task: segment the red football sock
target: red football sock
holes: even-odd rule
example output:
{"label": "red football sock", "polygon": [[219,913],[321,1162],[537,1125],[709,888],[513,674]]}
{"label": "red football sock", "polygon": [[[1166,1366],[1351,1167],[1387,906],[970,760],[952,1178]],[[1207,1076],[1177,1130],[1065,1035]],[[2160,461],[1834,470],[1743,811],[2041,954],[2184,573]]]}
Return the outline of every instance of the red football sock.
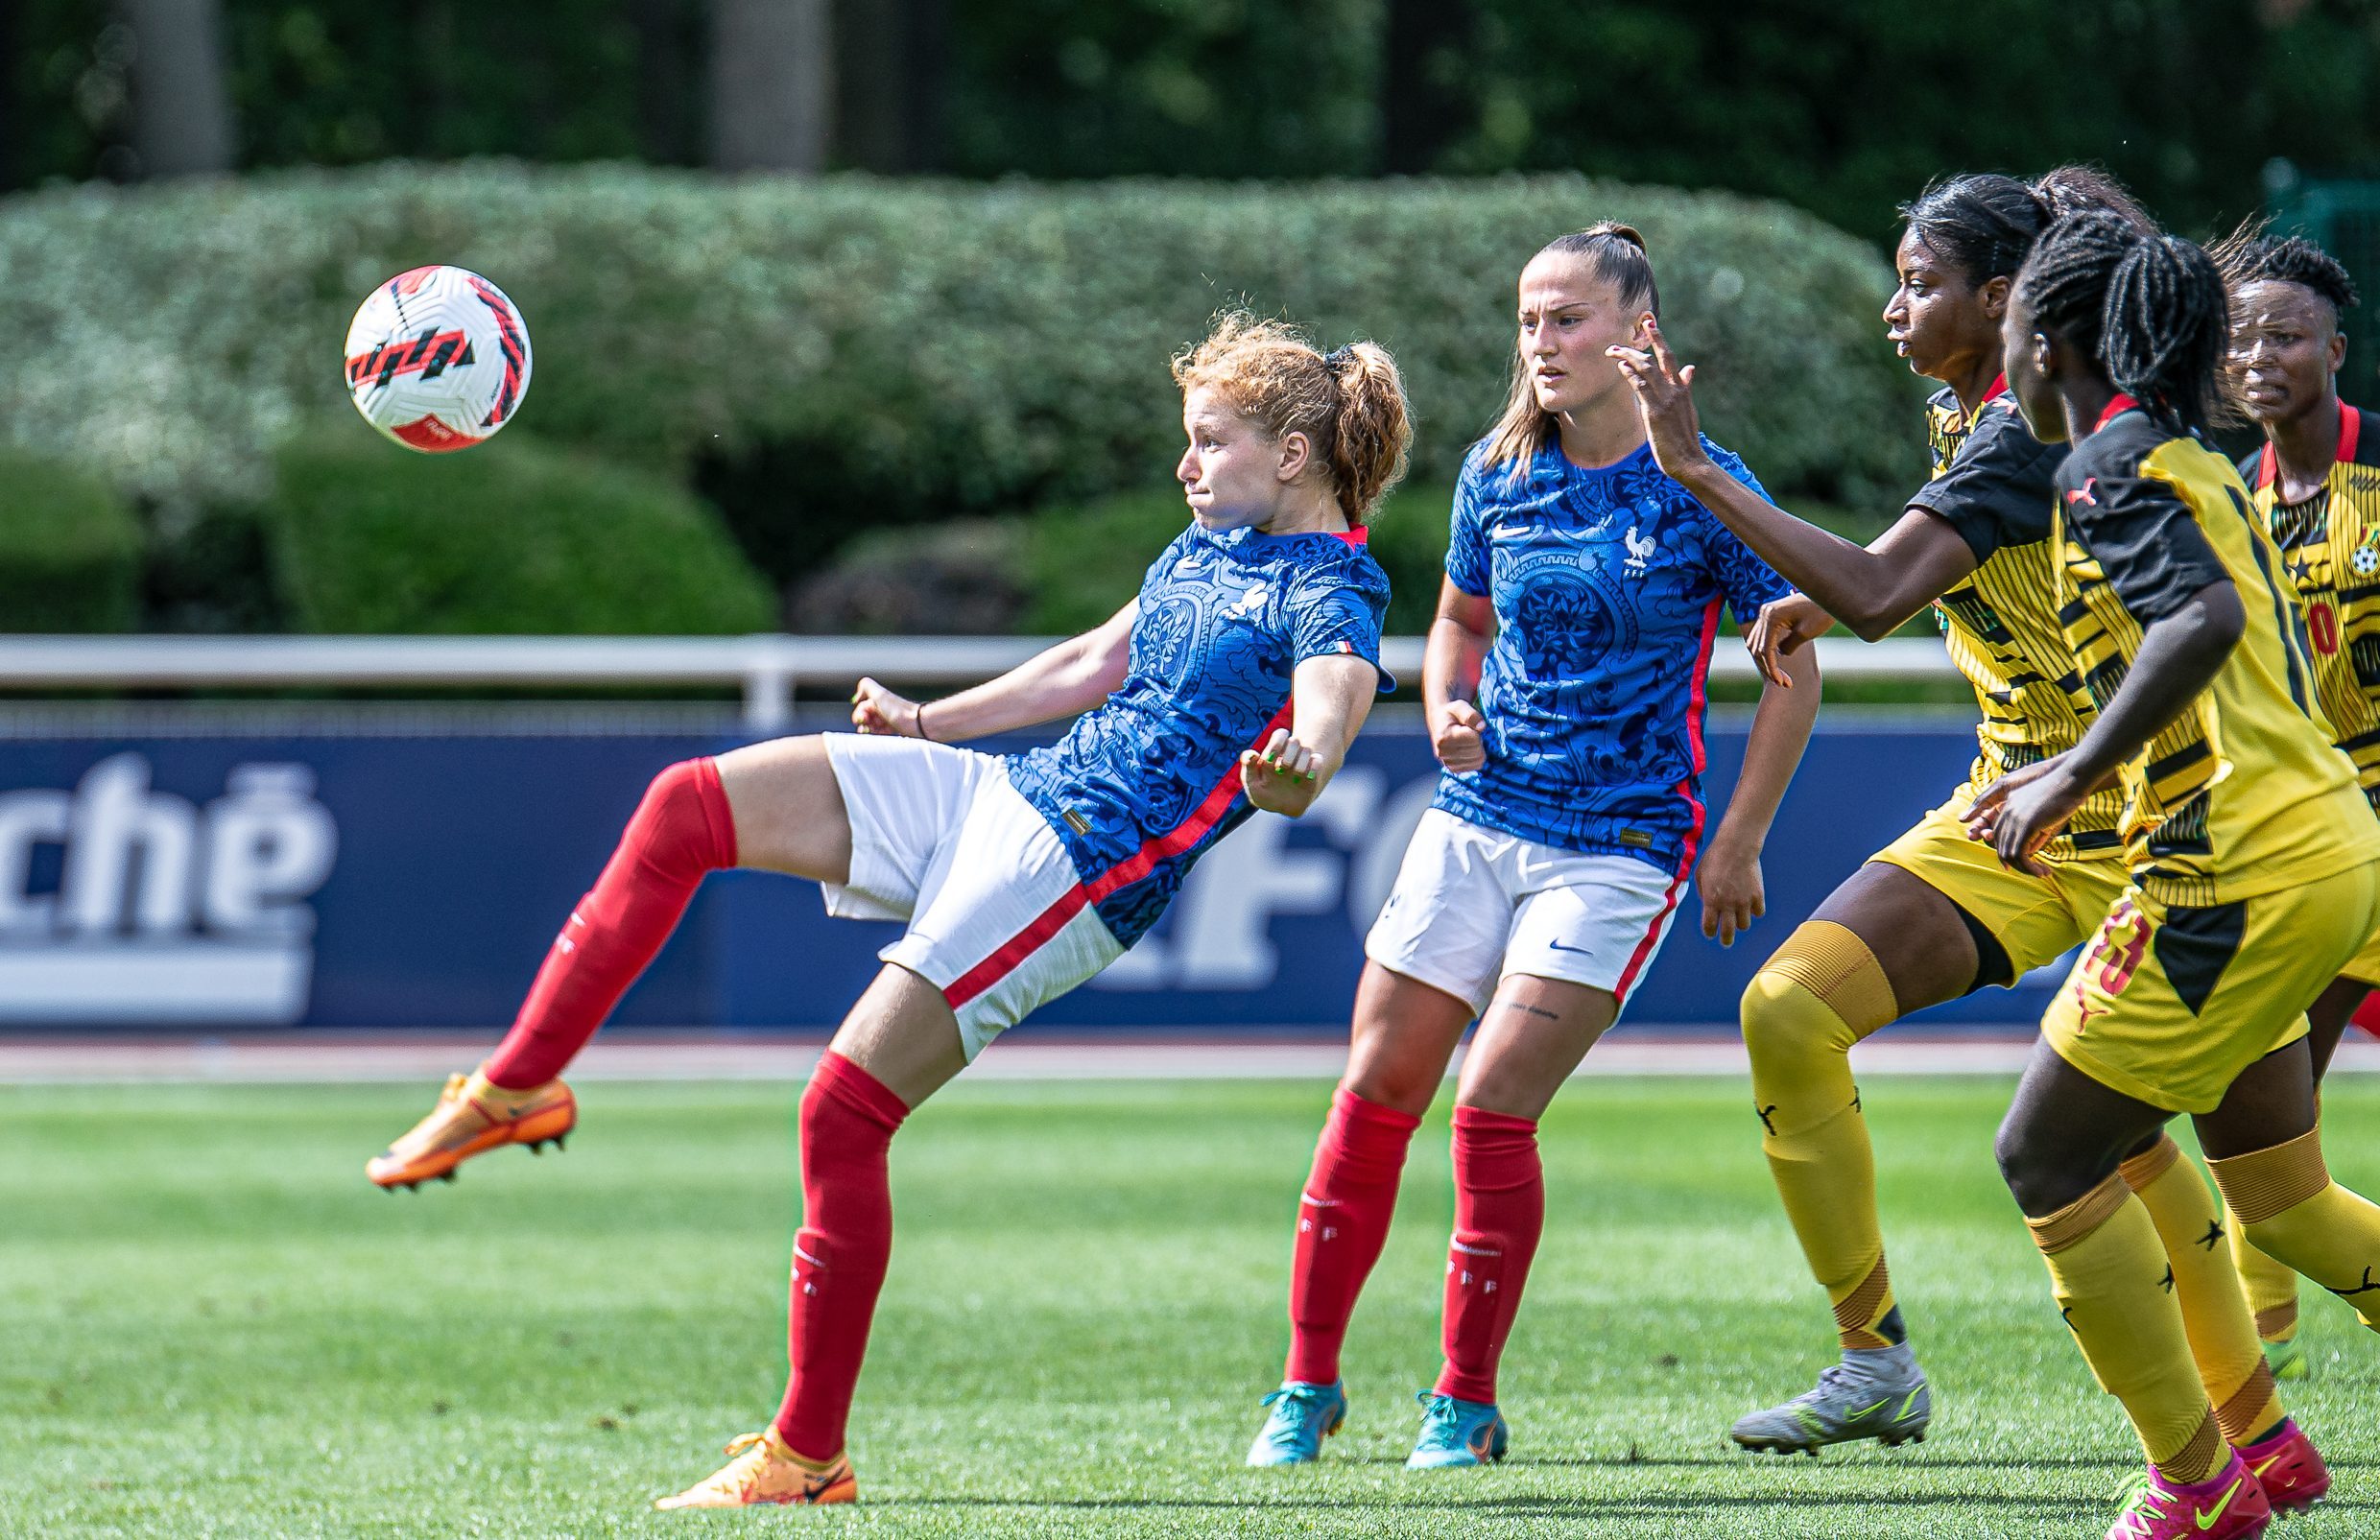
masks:
{"label": "red football sock", "polygon": [[1457,1194],[1456,1222],[1445,1281],[1442,1341],[1446,1361],[1435,1389],[1464,1401],[1492,1403],[1496,1397],[1496,1370],[1543,1226],[1544,1192],[1534,1121],[1458,1104],[1453,1113],[1453,1161]]}
{"label": "red football sock", "polygon": [[795,1242],[788,1330],[791,1377],[774,1426],[789,1448],[806,1459],[821,1463],[844,1453],[847,1412],[864,1359],[873,1310],[889,1263],[892,1224],[888,1170],[889,1145],[910,1108],[871,1075],[831,1051],[822,1055],[801,1101],[799,1136],[805,1218]]}
{"label": "red football sock", "polygon": [[485,1066],[490,1083],[510,1089],[527,1089],[552,1080],[589,1039],[667,940],[707,871],[736,865],[737,844],[732,816],[713,759],[702,758],[673,764],[654,778],[593,888],[581,899],[550,950],[508,1035]]}
{"label": "red football sock", "polygon": [[1285,1379],[1328,1385],[1339,1380],[1341,1345],[1356,1298],[1381,1252],[1392,1219],[1402,1167],[1417,1118],[1370,1102],[1343,1085],[1337,1091],[1300,1201],[1289,1303],[1293,1331]]}

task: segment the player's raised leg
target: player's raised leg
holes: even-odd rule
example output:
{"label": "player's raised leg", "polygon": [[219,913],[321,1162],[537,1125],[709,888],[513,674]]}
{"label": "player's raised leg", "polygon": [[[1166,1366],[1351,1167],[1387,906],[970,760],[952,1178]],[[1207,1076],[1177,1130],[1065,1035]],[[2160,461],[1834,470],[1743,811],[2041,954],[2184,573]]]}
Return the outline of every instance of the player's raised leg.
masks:
{"label": "player's raised leg", "polygon": [[576,1099],[559,1077],[666,942],[707,872],[742,864],[839,884],[847,876],[851,833],[822,739],[801,736],[672,765],[654,777],[595,885],[577,904],[552,945],[509,1033],[488,1059],[468,1077],[455,1076],[432,1112],[367,1166],[369,1179],[388,1190],[440,1177],[450,1180],[462,1161],[508,1144],[559,1144],[576,1124]]}

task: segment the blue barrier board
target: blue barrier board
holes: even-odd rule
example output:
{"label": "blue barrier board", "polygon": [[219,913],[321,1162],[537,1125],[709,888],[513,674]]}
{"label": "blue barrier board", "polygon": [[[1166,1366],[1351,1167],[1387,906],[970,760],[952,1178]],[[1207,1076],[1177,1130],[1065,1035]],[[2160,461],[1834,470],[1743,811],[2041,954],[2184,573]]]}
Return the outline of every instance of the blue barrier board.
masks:
{"label": "blue barrier board", "polygon": [[[651,775],[672,761],[736,746],[733,737],[640,736],[37,738],[0,743],[0,1028],[487,1028],[508,1023],[560,921],[597,873]],[[1297,823],[1260,815],[1207,856],[1159,929],[1094,983],[1042,1009],[1029,1025],[1122,1031],[1324,1030],[1345,1023],[1368,920],[1384,900],[1436,772],[1424,737],[1391,725],[1366,734],[1321,805]],[[1765,858],[1769,915],[1730,950],[1702,938],[1692,894],[1664,951],[1628,1006],[1627,1025],[1729,1027],[1751,971],[1838,882],[1959,782],[1974,750],[1971,730],[1959,723],[1839,715],[1823,721],[1777,820]],[[827,919],[812,883],[738,871],[710,878],[675,937],[617,1013],[623,1025],[719,1028],[831,1027],[869,978],[895,926]],[[2053,983],[2037,978],[2012,991],[1989,990],[1925,1014],[1941,1028],[2031,1021]],[[1705,792],[1715,827],[1741,763],[1746,723],[1740,714],[1711,722]]]}

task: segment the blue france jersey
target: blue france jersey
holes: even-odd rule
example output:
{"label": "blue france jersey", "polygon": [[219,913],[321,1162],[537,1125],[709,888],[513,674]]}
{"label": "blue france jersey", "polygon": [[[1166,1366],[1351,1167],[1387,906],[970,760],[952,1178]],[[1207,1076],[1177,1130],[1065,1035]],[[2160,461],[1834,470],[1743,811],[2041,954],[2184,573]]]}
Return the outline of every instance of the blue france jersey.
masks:
{"label": "blue france jersey", "polygon": [[1128,947],[1160,917],[1198,856],[1254,812],[1240,785],[1238,756],[1288,724],[1293,671],[1297,663],[1317,655],[1350,654],[1377,665],[1381,628],[1389,594],[1387,576],[1361,547],[1363,534],[1266,536],[1245,529],[1211,534],[1193,523],[1148,570],[1138,600],[1127,679],[1103,706],[1082,717],[1059,744],[1008,758],[1010,783],[1040,811],[1064,844],[1105,925]]}
{"label": "blue france jersey", "polygon": [[[1511,462],[1489,469],[1475,449],[1459,479],[1445,570],[1465,593],[1491,597],[1498,632],[1482,673],[1477,705],[1485,720],[1486,764],[1475,773],[1442,773],[1434,805],[1468,821],[1572,851],[1635,857],[1680,877],[1690,868],[1702,837],[1704,681],[1723,598],[1741,625],[1791,588],[1656,463],[1649,445],[1606,469],[1582,469],[1548,445],[1516,480]],[[1766,493],[1737,457],[1703,439],[1716,463],[1755,492]]]}

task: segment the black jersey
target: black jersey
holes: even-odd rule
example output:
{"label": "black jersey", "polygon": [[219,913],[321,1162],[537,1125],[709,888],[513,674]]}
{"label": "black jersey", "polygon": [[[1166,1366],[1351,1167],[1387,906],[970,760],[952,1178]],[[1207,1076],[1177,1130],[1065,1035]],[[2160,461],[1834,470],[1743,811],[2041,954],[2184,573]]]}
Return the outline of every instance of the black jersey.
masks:
{"label": "black jersey", "polygon": [[[1937,602],[1938,620],[1953,661],[1972,685],[1982,715],[1969,788],[1977,792],[2008,772],[2065,751],[2079,742],[2096,711],[2077,671],[2057,616],[2052,532],[2056,477],[2065,447],[2043,445],[2030,432],[1998,380],[1971,419],[1964,415],[1954,392],[1945,388],[1929,401],[1928,427],[1936,478],[1909,500],[1951,524],[1976,556],[1976,571]],[[2047,860],[2113,858],[2121,853],[2122,794],[2113,790],[2092,796],[2043,853]]]}

